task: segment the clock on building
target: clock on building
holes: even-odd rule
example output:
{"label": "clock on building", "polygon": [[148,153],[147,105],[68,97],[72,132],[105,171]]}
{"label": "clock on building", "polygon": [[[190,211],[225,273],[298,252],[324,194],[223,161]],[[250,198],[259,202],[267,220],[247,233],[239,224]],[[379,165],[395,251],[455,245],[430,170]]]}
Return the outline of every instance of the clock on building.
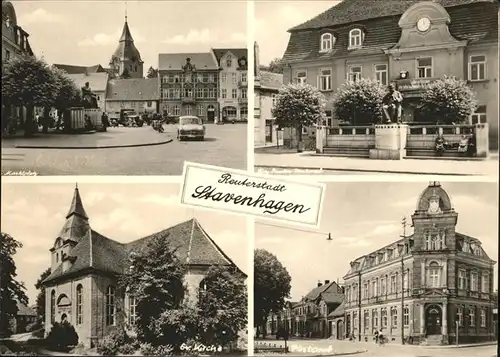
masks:
{"label": "clock on building", "polygon": [[429,18],[427,17],[421,17],[417,22],[417,28],[420,32],[424,32],[428,30],[430,28],[431,22]]}

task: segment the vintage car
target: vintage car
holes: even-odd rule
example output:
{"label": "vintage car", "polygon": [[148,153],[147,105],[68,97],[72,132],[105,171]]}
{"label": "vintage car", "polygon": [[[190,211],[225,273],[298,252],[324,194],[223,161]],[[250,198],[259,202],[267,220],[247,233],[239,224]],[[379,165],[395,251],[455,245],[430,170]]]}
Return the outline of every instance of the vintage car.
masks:
{"label": "vintage car", "polygon": [[193,139],[204,140],[206,129],[201,119],[195,116],[180,116],[179,119],[177,133],[177,138],[181,141],[185,139]]}

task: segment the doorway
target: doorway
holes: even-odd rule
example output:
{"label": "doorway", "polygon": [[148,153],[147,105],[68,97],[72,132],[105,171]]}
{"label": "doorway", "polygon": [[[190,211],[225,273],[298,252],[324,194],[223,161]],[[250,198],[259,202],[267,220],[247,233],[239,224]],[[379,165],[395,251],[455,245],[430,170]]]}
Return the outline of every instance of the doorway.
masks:
{"label": "doorway", "polygon": [[215,116],[215,107],[212,105],[208,105],[207,110],[207,122],[214,122]]}
{"label": "doorway", "polygon": [[441,335],[442,319],[442,308],[438,305],[431,305],[427,308],[426,317],[426,335]]}
{"label": "doorway", "polygon": [[265,133],[265,142],[268,143],[272,143],[273,141],[273,120],[266,120]]}
{"label": "doorway", "polygon": [[341,320],[340,319],[337,323],[337,336],[336,336],[338,340],[342,340],[343,338],[344,333],[343,332],[344,327],[343,326],[343,321]]}

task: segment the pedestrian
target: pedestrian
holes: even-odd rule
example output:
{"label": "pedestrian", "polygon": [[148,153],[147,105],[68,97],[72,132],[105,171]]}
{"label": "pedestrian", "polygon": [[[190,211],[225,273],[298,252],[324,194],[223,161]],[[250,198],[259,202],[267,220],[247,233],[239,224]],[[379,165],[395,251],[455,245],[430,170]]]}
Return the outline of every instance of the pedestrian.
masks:
{"label": "pedestrian", "polygon": [[374,334],[374,340],[376,344],[378,343],[379,333],[377,329],[375,329]]}
{"label": "pedestrian", "polygon": [[383,333],[383,330],[381,329],[378,337],[380,346],[384,346],[385,342],[385,337]]}

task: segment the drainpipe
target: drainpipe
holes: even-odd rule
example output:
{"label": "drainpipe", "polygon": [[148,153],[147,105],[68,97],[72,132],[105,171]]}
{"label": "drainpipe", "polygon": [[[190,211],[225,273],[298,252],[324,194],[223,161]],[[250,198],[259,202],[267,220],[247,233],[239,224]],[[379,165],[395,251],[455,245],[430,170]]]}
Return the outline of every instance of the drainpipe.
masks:
{"label": "drainpipe", "polygon": [[359,272],[358,275],[358,341],[361,341],[361,272]]}

